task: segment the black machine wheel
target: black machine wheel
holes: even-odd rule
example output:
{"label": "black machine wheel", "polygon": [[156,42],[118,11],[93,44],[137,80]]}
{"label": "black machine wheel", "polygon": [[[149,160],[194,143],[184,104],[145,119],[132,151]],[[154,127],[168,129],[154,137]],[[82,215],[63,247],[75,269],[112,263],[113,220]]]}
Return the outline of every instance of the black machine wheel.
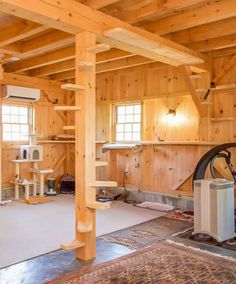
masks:
{"label": "black machine wheel", "polygon": [[210,170],[213,178],[215,178],[214,166],[213,166],[215,159],[220,158],[224,158],[232,175],[232,179],[234,180],[234,184],[236,184],[236,173],[231,162],[231,152],[227,150],[227,149],[236,147],[236,143],[226,143],[217,146],[208,151],[205,155],[202,156],[197,165],[193,174],[193,181],[195,180],[204,179],[206,171],[208,166],[210,166]]}

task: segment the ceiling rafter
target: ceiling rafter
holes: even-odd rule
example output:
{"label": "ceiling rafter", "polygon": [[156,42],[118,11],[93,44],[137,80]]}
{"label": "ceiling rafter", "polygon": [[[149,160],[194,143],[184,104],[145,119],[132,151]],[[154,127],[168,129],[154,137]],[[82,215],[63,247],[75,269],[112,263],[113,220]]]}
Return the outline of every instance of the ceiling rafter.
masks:
{"label": "ceiling rafter", "polygon": [[236,16],[236,4],[235,0],[220,0],[218,1],[210,1],[205,5],[196,9],[184,11],[183,13],[178,13],[175,15],[161,19],[152,23],[148,23],[142,27],[152,32],[161,35],[182,30],[212,22]]}
{"label": "ceiling rafter", "polygon": [[[78,33],[82,30],[87,30],[96,33],[99,41],[107,41],[111,44],[112,42],[115,47],[147,57],[148,54],[142,46],[130,46],[129,44],[121,43],[116,39],[107,39],[107,37],[102,33],[112,28],[120,27],[149,40],[161,45],[158,47],[167,51],[165,56],[157,54],[157,60],[165,62],[171,52],[182,54],[186,55],[185,63],[190,62],[195,60],[195,63],[204,61],[203,56],[175,43],[171,41],[152,34],[142,29],[134,27],[120,20],[110,17],[91,8],[71,0],[72,1],[64,1],[56,2],[52,0],[48,0],[47,2],[32,1],[30,6],[19,0],[2,0],[0,3],[0,8],[2,11],[32,20],[36,20],[41,24],[46,24],[51,27],[74,34]],[[182,63],[181,58],[180,63]]]}

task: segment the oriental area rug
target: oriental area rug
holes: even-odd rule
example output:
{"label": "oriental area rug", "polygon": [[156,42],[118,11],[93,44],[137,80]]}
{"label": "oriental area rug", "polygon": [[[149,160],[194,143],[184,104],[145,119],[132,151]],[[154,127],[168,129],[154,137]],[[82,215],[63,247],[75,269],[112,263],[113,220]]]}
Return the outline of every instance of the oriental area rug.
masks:
{"label": "oriental area rug", "polygon": [[106,242],[115,243],[126,246],[132,250],[136,250],[144,248],[153,244],[159,241],[166,239],[171,236],[178,233],[183,232],[193,227],[193,223],[185,220],[171,218],[163,216],[163,217],[156,218],[140,224],[124,229],[114,232],[98,237],[98,239]]}
{"label": "oriental area rug", "polygon": [[174,284],[191,283],[236,283],[236,260],[223,258],[219,256],[213,255],[199,250],[197,251],[185,246],[180,246],[172,242],[164,241],[146,248],[108,262],[92,266],[85,267],[78,271],[53,280],[47,283],[54,284],[137,284],[176,283]]}

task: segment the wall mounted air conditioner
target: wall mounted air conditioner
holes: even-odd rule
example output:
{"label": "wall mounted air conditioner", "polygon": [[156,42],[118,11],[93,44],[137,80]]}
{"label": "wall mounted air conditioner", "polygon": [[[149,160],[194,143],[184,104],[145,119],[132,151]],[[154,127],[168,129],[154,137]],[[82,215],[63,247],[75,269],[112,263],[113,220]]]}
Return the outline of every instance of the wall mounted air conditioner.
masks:
{"label": "wall mounted air conditioner", "polygon": [[8,99],[20,101],[35,102],[39,100],[40,98],[40,90],[38,89],[32,88],[28,88],[10,85],[4,85],[3,88],[3,97],[4,99]]}

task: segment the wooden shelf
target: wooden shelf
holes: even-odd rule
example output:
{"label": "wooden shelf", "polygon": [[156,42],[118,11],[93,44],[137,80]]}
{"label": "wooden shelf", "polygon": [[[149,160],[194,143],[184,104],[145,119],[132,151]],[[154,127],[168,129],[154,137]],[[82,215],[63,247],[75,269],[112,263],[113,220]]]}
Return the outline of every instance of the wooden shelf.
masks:
{"label": "wooden shelf", "polygon": [[218,118],[211,118],[212,123],[213,122],[226,121],[233,121],[236,119],[233,117],[222,117]]}
{"label": "wooden shelf", "polygon": [[90,187],[117,187],[117,182],[111,181],[96,181],[93,183],[89,184]]}
{"label": "wooden shelf", "polygon": [[65,244],[61,244],[61,248],[64,250],[70,250],[68,251],[73,250],[83,247],[84,247],[85,244],[84,243],[77,240],[73,240],[71,243]]}
{"label": "wooden shelf", "polygon": [[84,86],[76,84],[63,84],[62,86],[61,84],[61,89],[66,90],[73,91],[77,91],[84,90],[85,88]]}
{"label": "wooden shelf", "polygon": [[[75,144],[75,140],[38,140],[37,143],[40,144]],[[107,143],[107,141],[96,141],[96,144],[103,144]],[[30,161],[22,160],[23,163],[23,161],[28,162],[36,162],[34,161]],[[15,161],[19,161],[20,160],[16,160]],[[14,160],[13,159],[12,163],[14,161]]]}
{"label": "wooden shelf", "polygon": [[12,160],[9,162],[16,163],[33,163],[42,162],[42,160],[30,160],[22,159],[18,159],[16,160]]}
{"label": "wooden shelf", "polygon": [[74,144],[75,142],[75,140],[38,140],[37,143],[40,144]]}
{"label": "wooden shelf", "polygon": [[54,106],[54,110],[57,111],[74,111],[81,110],[81,107],[79,106],[70,106],[64,105],[66,106]]}

